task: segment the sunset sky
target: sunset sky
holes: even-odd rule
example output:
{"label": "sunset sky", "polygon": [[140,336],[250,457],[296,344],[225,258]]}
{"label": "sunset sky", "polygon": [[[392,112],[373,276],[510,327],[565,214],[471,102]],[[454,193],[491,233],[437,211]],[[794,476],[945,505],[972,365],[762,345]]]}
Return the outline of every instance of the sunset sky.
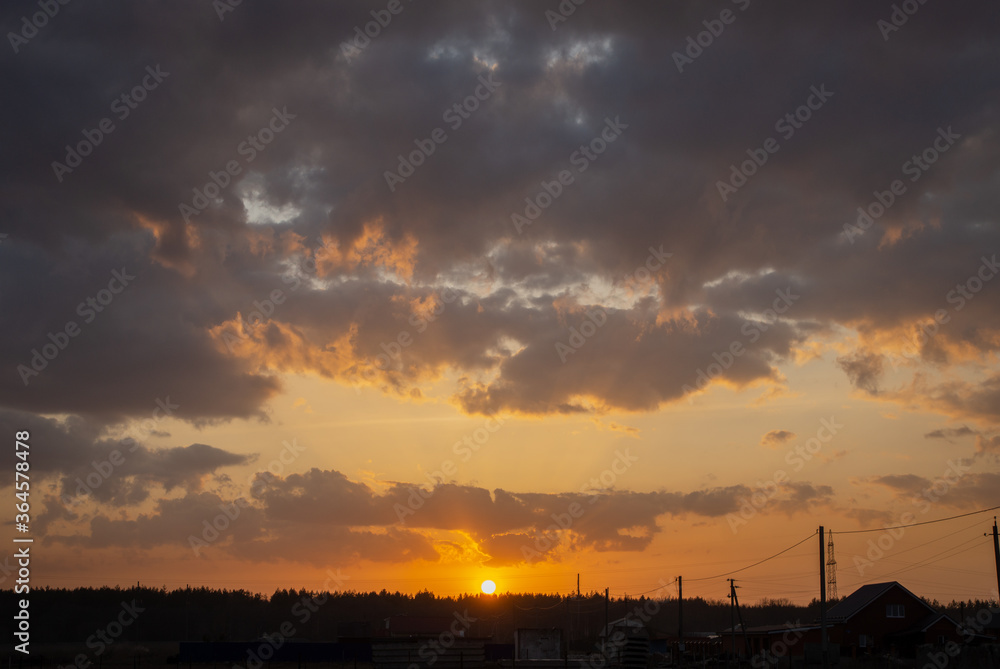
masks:
{"label": "sunset sky", "polygon": [[[834,531],[840,595],[866,583],[897,579],[917,594],[942,600],[996,597],[990,512],[889,532],[881,530],[1000,506],[1000,136],[1000,45],[995,7],[965,2],[555,2],[142,2],[41,4],[19,1],[5,4],[0,201],[0,434],[29,431],[34,586],[122,585],[318,588],[332,569],[349,589],[469,593],[491,578],[500,591],[568,592],[609,588],[613,596],[658,590],[683,575],[685,596],[725,597],[725,574],[802,543],[774,559],[736,574],[744,601],[783,596],[803,603],[819,595],[817,527]],[[10,558],[0,569],[0,587],[13,587]],[[13,476],[3,475],[0,495],[13,500]],[[18,536],[9,504],[4,527]]]}

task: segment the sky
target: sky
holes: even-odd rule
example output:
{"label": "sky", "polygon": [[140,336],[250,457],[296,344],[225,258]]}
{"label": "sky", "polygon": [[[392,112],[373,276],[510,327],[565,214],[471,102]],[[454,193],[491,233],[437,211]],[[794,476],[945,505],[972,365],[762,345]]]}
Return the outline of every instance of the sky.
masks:
{"label": "sky", "polygon": [[[967,2],[482,2],[165,2],[45,4],[18,0],[3,9],[0,214],[0,435],[29,434],[30,526],[20,533],[7,506],[9,535],[34,537],[34,586],[130,585],[316,589],[335,572],[343,589],[458,594],[494,579],[499,591],[559,592],[609,590],[612,594],[673,593],[680,575],[686,596],[725,597],[731,571],[746,602],[767,597],[806,602],[819,595],[819,526],[833,532],[838,593],[890,579],[939,600],[997,597],[989,509],[1000,505],[1000,284],[997,251],[1000,238],[1000,48],[996,12]],[[13,587],[10,557],[0,570],[0,587]],[[4,476],[0,495],[14,498],[13,476]],[[16,448],[3,458],[10,471],[20,462]]]}

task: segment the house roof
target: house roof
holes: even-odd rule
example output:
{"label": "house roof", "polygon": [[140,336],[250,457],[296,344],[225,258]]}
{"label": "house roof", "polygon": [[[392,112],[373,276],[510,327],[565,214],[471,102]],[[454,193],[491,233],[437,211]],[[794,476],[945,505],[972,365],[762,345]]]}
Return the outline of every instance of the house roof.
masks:
{"label": "house roof", "polygon": [[945,619],[957,628],[960,627],[959,623],[952,618],[946,612],[942,612],[935,614],[933,614],[924,619],[918,627],[921,632],[926,632],[929,628],[940,620]]}
{"label": "house roof", "polygon": [[447,617],[425,616],[394,615],[385,619],[386,629],[393,635],[436,635],[449,630],[453,618]]}
{"label": "house roof", "polygon": [[834,606],[827,613],[827,619],[831,622],[845,622],[864,609],[879,597],[895,587],[899,588],[932,613],[936,613],[936,611],[907,589],[896,581],[882,583],[870,584],[863,586]]}
{"label": "house roof", "polygon": [[625,617],[614,621],[610,621],[606,627],[603,627],[599,634],[600,637],[604,637],[608,635],[610,631],[616,628],[624,627],[628,629],[632,629],[637,630],[645,627],[641,621]]}
{"label": "house roof", "polygon": [[[747,634],[783,634],[787,632],[803,632],[821,629],[819,624],[801,624],[797,625],[781,624],[767,625],[746,628]],[[732,628],[725,630],[728,634],[732,632]],[[737,626],[737,631],[742,632],[741,628]]]}

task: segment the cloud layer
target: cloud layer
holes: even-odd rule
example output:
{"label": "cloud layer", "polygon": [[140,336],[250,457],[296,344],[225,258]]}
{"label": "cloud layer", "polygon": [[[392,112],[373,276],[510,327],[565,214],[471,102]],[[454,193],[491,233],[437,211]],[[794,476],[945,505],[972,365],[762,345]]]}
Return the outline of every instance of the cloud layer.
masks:
{"label": "cloud layer", "polygon": [[[782,384],[776,364],[836,326],[857,329],[862,344],[913,345],[913,360],[939,365],[976,360],[997,350],[998,315],[989,298],[964,287],[996,247],[996,43],[972,7],[928,7],[887,41],[876,26],[882,10],[862,2],[816,7],[749,8],[697,60],[678,73],[673,57],[705,19],[696,6],[586,8],[553,31],[536,5],[409,6],[357,54],[340,46],[371,18],[363,5],[246,6],[220,17],[200,3],[150,3],[129,10],[69,6],[1,68],[22,101],[3,110],[5,128],[18,130],[0,166],[6,176],[0,204],[10,237],[0,248],[0,284],[31,276],[31,291],[3,291],[0,306],[20,327],[3,341],[0,402],[25,411],[136,417],[164,390],[179,400],[189,421],[260,415],[288,371],[311,371],[348,383],[368,382],[406,396],[449,370],[465,378],[452,400],[465,411],[543,414],[609,408],[648,411],[711,384]],[[920,394],[973,402],[977,419],[996,421],[999,409],[989,379],[981,385],[928,387]],[[770,136],[781,148],[724,202],[717,184]],[[862,235],[845,235],[843,228],[898,177],[907,189]],[[390,191],[384,177],[440,126],[446,138],[405,181]],[[71,321],[83,330],[26,385],[18,371]],[[60,183],[52,169],[107,116],[116,126]],[[510,214],[524,214],[564,169],[573,179],[520,233]],[[123,268],[136,278],[101,311],[78,309]],[[911,177],[904,165],[933,146],[942,127],[961,138]],[[862,353],[844,360],[851,381],[872,393],[878,369]],[[813,85],[832,93],[807,122],[780,122],[808,101]],[[412,343],[379,368],[373,359],[405,331]],[[122,102],[152,71],[164,73],[133,107]],[[613,143],[593,143],[608,120],[624,125]],[[949,317],[921,344],[918,335],[939,309]],[[588,312],[601,307],[607,319],[589,338]],[[474,97],[481,76],[499,83],[485,100]],[[244,330],[236,347],[219,343],[227,330]],[[648,272],[651,249],[673,254]],[[105,381],[102,393],[81,392],[95,376]]]}

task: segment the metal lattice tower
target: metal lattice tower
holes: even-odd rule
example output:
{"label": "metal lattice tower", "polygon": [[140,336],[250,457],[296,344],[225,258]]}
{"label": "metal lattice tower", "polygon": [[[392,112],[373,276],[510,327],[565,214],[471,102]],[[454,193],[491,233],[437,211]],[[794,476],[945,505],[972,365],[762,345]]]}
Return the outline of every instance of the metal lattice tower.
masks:
{"label": "metal lattice tower", "polygon": [[838,598],[837,586],[836,567],[837,563],[835,558],[834,549],[833,532],[830,532],[827,547],[827,585],[828,597],[833,599]]}

